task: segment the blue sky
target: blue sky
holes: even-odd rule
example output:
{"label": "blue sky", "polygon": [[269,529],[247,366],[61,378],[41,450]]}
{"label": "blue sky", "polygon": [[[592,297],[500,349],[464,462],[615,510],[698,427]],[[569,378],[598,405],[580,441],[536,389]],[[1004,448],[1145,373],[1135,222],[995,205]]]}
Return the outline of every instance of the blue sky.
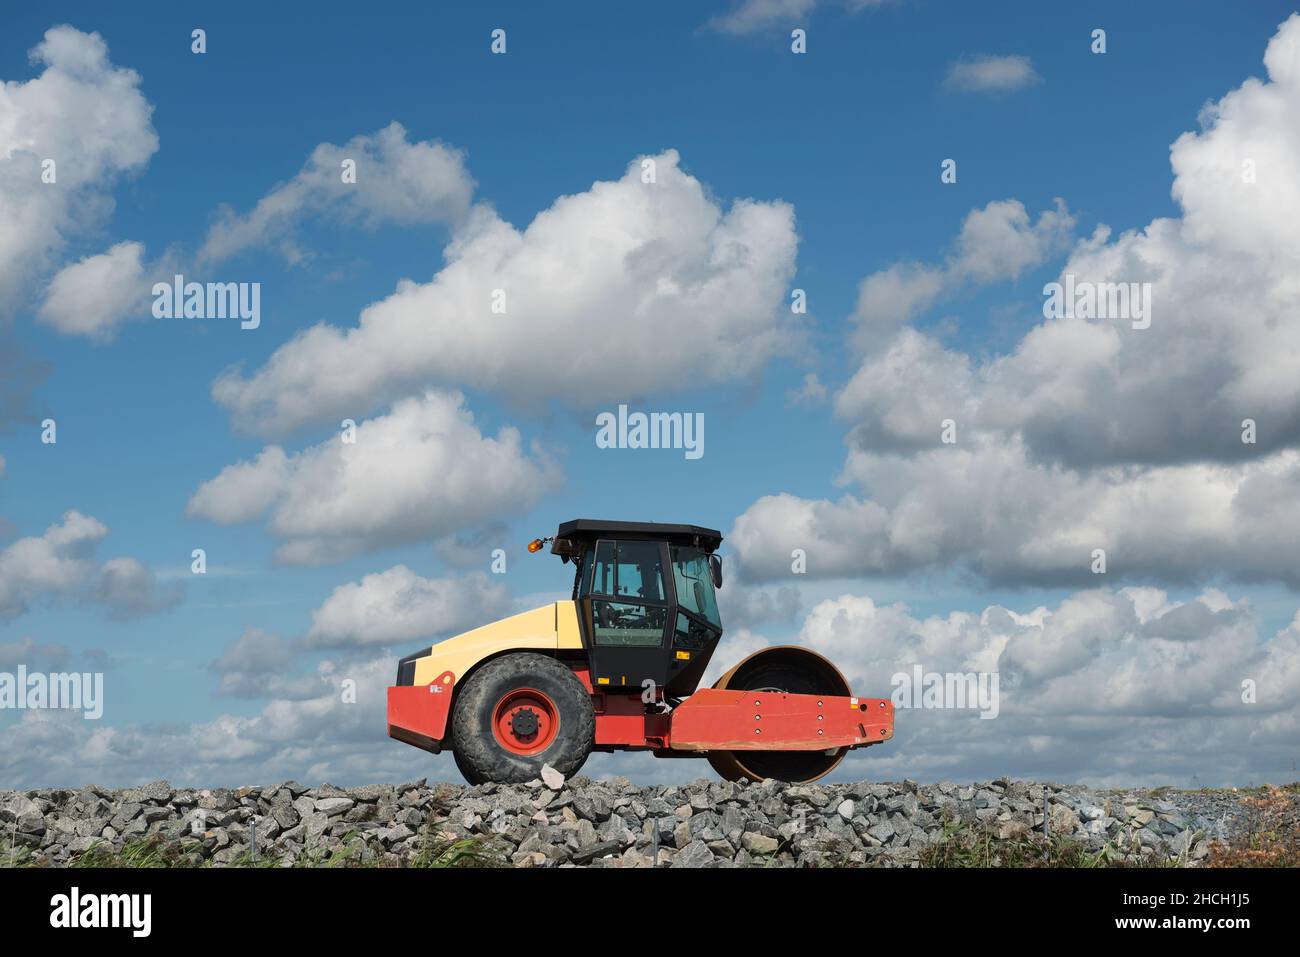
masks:
{"label": "blue sky", "polygon": [[[790,544],[756,503],[784,492],[800,503],[889,499],[879,462],[854,470],[851,434],[869,425],[867,454],[917,456],[916,436],[894,427],[879,394],[860,404],[843,391],[906,327],[973,369],[991,368],[1043,322],[1041,286],[1057,277],[1100,223],[1119,235],[1195,208],[1172,197],[1171,144],[1197,127],[1201,108],[1265,73],[1264,50],[1292,9],[1286,4],[1100,3],[1077,9],[909,0],[863,5],[795,0],[768,21],[743,20],[748,4],[389,5],[312,9],[233,3],[199,14],[169,5],[31,4],[7,12],[0,40],[0,76],[10,85],[32,83],[54,65],[29,62],[29,52],[58,24],[103,38],[109,63],[86,83],[130,69],[158,148],[81,186],[53,240],[24,238],[17,155],[38,153],[53,116],[76,144],[88,119],[39,99],[12,109],[11,145],[0,144],[14,242],[26,252],[0,323],[24,406],[0,423],[0,547],[40,536],[72,508],[107,527],[79,581],[22,592],[23,611],[0,622],[0,643],[14,660],[103,649],[111,656],[104,726],[120,730],[107,759],[85,739],[102,729],[58,724],[81,758],[56,758],[37,744],[0,764],[0,785],[155,777],[281,775],[383,778],[404,767],[455,774],[346,718],[346,742],[265,745],[278,693],[223,695],[211,665],[251,631],[294,646],[253,656],[260,668],[311,677],[324,662],[343,673],[428,642],[344,637],[328,648],[296,646],[334,590],[401,565],[430,582],[488,572],[493,547],[508,549],[509,573],[486,580],[482,620],[568,590],[566,568],[523,552],[525,542],[576,516],[695,522],[723,529],[734,568],[738,645],[817,637],[810,610],[846,595],[906,606],[913,638],[955,612],[1060,610],[1098,582],[1058,570],[1035,573],[1044,526],[995,555],[937,534],[941,549],[821,562],[825,573],[794,581],[772,574]],[[225,217],[243,217],[302,170],[316,147],[374,135],[395,121],[405,128],[403,147],[432,142],[456,153],[478,203],[521,231],[558,201],[625,178],[630,163],[676,150],[685,190],[725,216],[737,201],[789,205],[797,253],[781,261],[764,308],[781,347],[745,344],[742,369],[700,338],[711,382],[664,369],[622,394],[607,367],[587,389],[583,334],[573,332],[571,387],[529,386],[527,356],[506,350],[502,375],[424,368],[355,410],[360,423],[429,388],[459,390],[481,436],[518,429],[520,476],[475,521],[459,524],[451,501],[435,535],[403,541],[383,529],[313,566],[276,558],[283,541],[262,519],[223,521],[189,505],[206,481],[273,444],[292,454],[332,440],[336,414],[248,430],[212,390],[230,368],[243,385],[317,322],[345,331],[404,279],[427,285],[444,267],[444,247],[468,228],[455,214],[412,224],[316,198],[234,254],[201,265],[200,248]],[[1202,699],[1147,708],[1153,722],[1209,720],[1244,674],[1277,650],[1297,607],[1286,549],[1176,530],[1139,560],[1113,551],[1107,602],[1126,586],[1162,589],[1165,597],[1121,629],[1091,664],[1121,675],[1163,611],[1219,588],[1230,606],[1197,605],[1251,630],[1239,661],[1201,664],[1212,674]],[[191,279],[262,283],[262,326],[150,318],[147,297],[104,319],[100,337],[71,334],[45,307],[59,271],[126,241],[142,244],[143,284],[168,279],[176,262]],[[915,776],[1013,771],[1110,781],[1133,775],[1136,756],[1098,761],[1071,729],[1030,759],[1017,742],[1087,722],[1085,711],[1053,718],[1031,708],[993,733],[950,716],[900,739],[883,772]],[[1014,235],[1039,246],[1015,267],[971,266],[897,323],[864,313],[861,283],[899,264],[953,262],[967,215],[1011,199],[1024,207]],[[1078,447],[1133,428],[1118,390],[1108,432],[1066,422],[1039,390],[1008,401],[1031,417],[1012,426],[978,420],[979,434],[1031,445],[1035,460],[1086,480],[1117,459],[1080,462]],[[596,448],[592,412],[619,405],[705,414],[706,455]],[[1171,736],[1156,772],[1167,779],[1284,776],[1287,759],[1275,739],[1297,716],[1271,710],[1266,733],[1242,719],[1243,758],[1227,770],[1188,738]],[[144,611],[114,620],[110,603],[93,598],[100,563],[129,556],[152,572]],[[945,80],[953,66],[980,57],[1027,57],[1030,73],[1008,90],[961,88]],[[174,728],[150,760],[151,727],[223,728],[228,715],[255,746],[187,755]],[[1178,468],[1249,468],[1199,441],[1193,428],[1154,454]],[[1207,199],[1196,248],[1218,263],[1234,236]],[[851,661],[869,694],[888,691],[886,653]],[[1022,516],[972,492],[992,542]],[[1292,433],[1280,425],[1257,459],[1289,475]],[[582,317],[589,334],[617,342],[630,318],[605,312]],[[44,744],[31,715],[2,714],[0,736]],[[1152,466],[1129,450],[1125,477],[1103,479],[1118,500]],[[1060,196],[1070,219],[1054,240],[1032,230]],[[794,587],[797,611],[739,612]],[[1128,523],[1121,508],[1083,522],[1102,538]],[[899,505],[890,526],[898,542],[927,521]],[[685,338],[716,323],[704,310],[664,331]],[[808,374],[825,388],[821,400],[791,401]],[[808,316],[788,315],[792,288],[807,290]],[[191,549],[207,550],[209,574],[189,575]],[[934,638],[934,661],[973,662]],[[642,760],[613,765],[646,778],[663,770]],[[809,557],[842,553],[844,542],[810,542]],[[40,444],[40,420],[58,421],[58,445]],[[1196,476],[1157,473],[1156,487],[1181,488]],[[308,258],[290,264],[276,245],[288,237]],[[1224,386],[1231,417],[1254,400]],[[807,29],[808,53],[791,54],[791,28]],[[491,30],[507,30],[507,55],[489,53]],[[1168,311],[1171,342],[1196,341]],[[958,182],[940,183],[940,162],[957,159]],[[1089,51],[1093,28],[1107,29],[1107,53]],[[1290,193],[1269,200],[1280,231]],[[190,52],[193,28],[206,29],[207,53]],[[1111,278],[1162,258],[1137,254]],[[1029,638],[987,637],[989,653]],[[1290,423],[1288,396],[1265,410]],[[451,562],[445,538],[471,542]],[[428,608],[428,632],[441,632],[438,607]],[[693,274],[684,239],[679,275]],[[18,371],[43,373],[29,391]],[[1117,359],[1115,375],[1142,377]]]}

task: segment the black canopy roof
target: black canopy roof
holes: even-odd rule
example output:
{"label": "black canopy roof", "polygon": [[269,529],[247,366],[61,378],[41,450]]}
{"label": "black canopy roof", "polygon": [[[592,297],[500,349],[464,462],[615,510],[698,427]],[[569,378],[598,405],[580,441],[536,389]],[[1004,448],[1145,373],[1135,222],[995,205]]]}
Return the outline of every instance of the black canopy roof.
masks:
{"label": "black canopy roof", "polygon": [[688,524],[674,524],[639,522],[625,522],[583,519],[577,519],[562,523],[558,528],[552,548],[553,553],[566,555],[579,554],[588,543],[601,538],[610,538],[665,541],[676,544],[692,545],[711,553],[721,544],[722,536],[718,530]]}

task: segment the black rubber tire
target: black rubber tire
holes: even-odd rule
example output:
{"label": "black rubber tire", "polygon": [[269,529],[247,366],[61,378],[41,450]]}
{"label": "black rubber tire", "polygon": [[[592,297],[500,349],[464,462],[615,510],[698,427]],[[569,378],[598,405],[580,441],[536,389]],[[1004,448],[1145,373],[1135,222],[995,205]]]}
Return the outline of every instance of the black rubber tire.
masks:
{"label": "black rubber tire", "polygon": [[[583,766],[594,744],[594,711],[589,693],[570,668],[555,659],[541,654],[520,652],[493,659],[476,671],[457,696],[452,715],[453,743],[457,766],[469,782],[523,783],[538,777],[545,763],[569,778]],[[503,695],[517,688],[533,688],[546,694],[556,706],[559,720],[555,738],[546,749],[533,755],[519,755],[499,744],[492,730],[493,711]]]}
{"label": "black rubber tire", "polygon": [[463,759],[459,751],[453,750],[453,757],[456,765],[461,774],[469,784],[473,785],[485,783],[469,765]]}

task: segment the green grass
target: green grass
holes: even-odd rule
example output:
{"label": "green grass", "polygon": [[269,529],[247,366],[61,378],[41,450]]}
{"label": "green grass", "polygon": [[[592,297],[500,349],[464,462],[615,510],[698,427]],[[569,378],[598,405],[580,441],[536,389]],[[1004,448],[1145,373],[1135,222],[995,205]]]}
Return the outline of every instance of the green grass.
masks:
{"label": "green grass", "polygon": [[508,862],[492,841],[477,837],[470,837],[456,840],[430,841],[412,858],[410,866],[420,868],[501,867],[506,866]]}
{"label": "green grass", "polygon": [[70,860],[68,866],[79,868],[160,868],[201,866],[202,859],[197,842],[168,842],[156,834],[137,841],[126,842],[120,849],[114,849],[110,843],[99,841]]}
{"label": "green grass", "polygon": [[996,867],[1029,868],[1089,868],[1119,865],[1117,850],[1109,844],[1094,852],[1077,840],[1052,834],[1047,841],[1039,833],[1029,833],[1000,840],[991,827],[973,826],[960,820],[948,820],[937,839],[920,850],[920,866],[937,868],[973,868]]}

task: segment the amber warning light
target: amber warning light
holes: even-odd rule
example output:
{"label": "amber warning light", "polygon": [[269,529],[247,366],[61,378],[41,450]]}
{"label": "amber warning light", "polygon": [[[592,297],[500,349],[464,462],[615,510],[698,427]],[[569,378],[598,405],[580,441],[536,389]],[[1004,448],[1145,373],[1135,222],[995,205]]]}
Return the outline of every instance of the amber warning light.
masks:
{"label": "amber warning light", "polygon": [[541,550],[546,543],[547,539],[540,539],[535,539],[527,546],[529,553],[535,553]]}

